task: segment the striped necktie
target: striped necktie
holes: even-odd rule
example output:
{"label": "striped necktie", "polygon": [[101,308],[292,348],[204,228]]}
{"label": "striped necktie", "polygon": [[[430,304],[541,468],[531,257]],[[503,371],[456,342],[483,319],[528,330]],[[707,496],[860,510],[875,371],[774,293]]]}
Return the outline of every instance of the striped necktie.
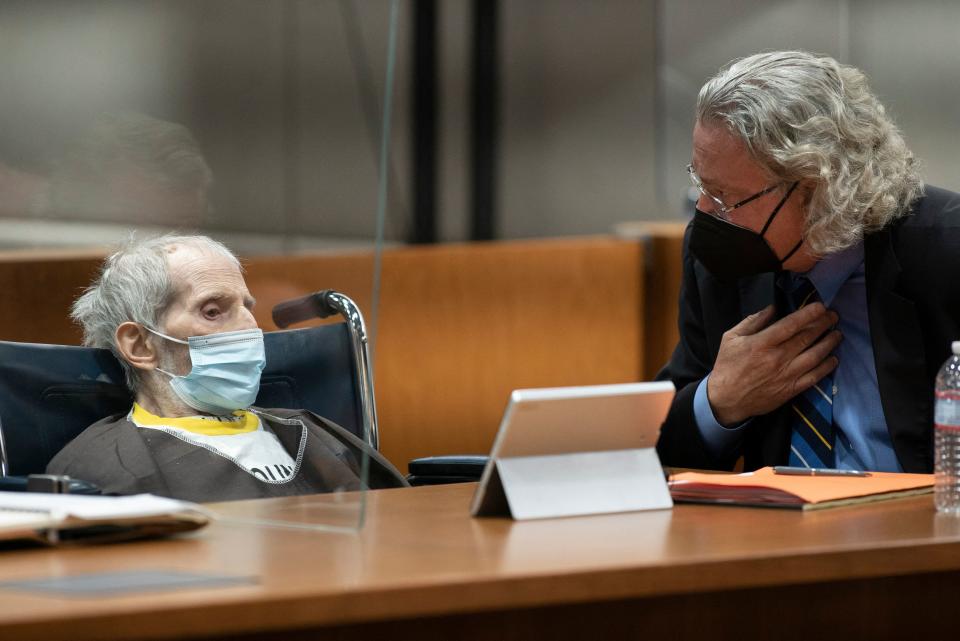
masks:
{"label": "striped necktie", "polygon": [[[833,425],[833,403],[834,387],[832,374],[828,374],[816,384],[790,401],[791,424],[792,428],[789,465],[793,466],[819,468],[832,468],[835,464],[834,444],[835,440],[835,433]],[[798,287],[791,293],[787,293],[792,312],[820,299],[815,288],[808,278],[803,278]]]}

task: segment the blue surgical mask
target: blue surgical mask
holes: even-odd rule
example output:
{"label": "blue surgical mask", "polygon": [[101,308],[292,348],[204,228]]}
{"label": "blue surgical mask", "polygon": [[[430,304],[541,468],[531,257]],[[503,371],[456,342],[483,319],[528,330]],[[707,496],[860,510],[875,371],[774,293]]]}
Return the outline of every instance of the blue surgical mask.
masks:
{"label": "blue surgical mask", "polygon": [[186,376],[178,376],[157,367],[160,372],[169,376],[172,389],[182,401],[192,408],[202,412],[221,415],[245,408],[253,404],[258,394],[261,374],[266,362],[262,329],[258,328],[190,337],[185,341],[168,336],[146,326],[150,332],[170,341],[188,345],[192,367]]}

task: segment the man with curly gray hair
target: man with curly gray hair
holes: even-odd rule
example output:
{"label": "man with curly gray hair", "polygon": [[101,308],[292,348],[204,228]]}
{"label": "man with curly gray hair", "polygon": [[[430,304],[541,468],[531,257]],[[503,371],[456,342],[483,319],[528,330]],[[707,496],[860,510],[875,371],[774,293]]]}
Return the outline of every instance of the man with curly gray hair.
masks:
{"label": "man with curly gray hair", "polygon": [[762,53],[732,62],[702,87],[698,98],[689,176],[699,193],[697,210],[684,239],[684,281],[680,301],[680,343],[658,378],[672,380],[678,391],[657,447],[665,465],[731,470],[742,456],[746,470],[768,465],[927,472],[932,468],[933,386],[938,366],[947,358],[951,341],[960,338],[960,288],[942,275],[960,271],[960,195],[923,184],[912,153],[859,70],[826,57],[799,51]]}

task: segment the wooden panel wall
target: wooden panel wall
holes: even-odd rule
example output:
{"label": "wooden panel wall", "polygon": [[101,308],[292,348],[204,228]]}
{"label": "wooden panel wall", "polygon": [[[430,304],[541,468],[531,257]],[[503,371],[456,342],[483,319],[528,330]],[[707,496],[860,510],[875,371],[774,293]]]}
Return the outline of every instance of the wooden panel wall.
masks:
{"label": "wooden panel wall", "polygon": [[[643,309],[642,293],[643,249],[639,243],[607,238],[586,239],[443,245],[389,250],[384,254],[375,363],[376,390],[383,452],[402,469],[410,458],[435,454],[488,452],[510,392],[514,388],[641,381]],[[368,318],[372,259],[354,255],[249,260],[247,282],[257,299],[265,328],[270,305],[285,298],[328,287],[340,289],[355,299]]]}
{"label": "wooden panel wall", "polygon": [[[395,254],[384,266],[382,340],[377,371],[385,433],[391,429],[388,420],[397,421],[403,440],[400,458],[450,452],[488,452],[511,390],[517,388],[628,382],[642,379],[638,364],[642,352],[643,302],[638,280],[642,270],[642,246],[617,240],[540,241],[430,249]],[[396,446],[385,440],[385,452]],[[419,311],[426,323],[414,320]],[[414,301],[419,310],[401,302]]]}
{"label": "wooden panel wall", "polygon": [[682,221],[632,221],[619,224],[615,229],[617,236],[623,239],[642,243],[645,248],[645,271],[643,279],[646,309],[643,336],[644,349],[643,358],[643,370],[645,379],[652,379],[669,359],[679,339],[678,322],[679,295],[682,282],[682,259],[683,239],[687,223]]}
{"label": "wooden panel wall", "polygon": [[645,223],[647,263],[644,278],[646,308],[644,331],[644,374],[647,379],[652,379],[668,360],[679,339],[678,320],[679,294],[682,281],[682,247],[686,223]]}
{"label": "wooden panel wall", "polygon": [[[382,449],[403,471],[409,458],[434,454],[488,452],[510,391],[514,388],[626,382],[645,379],[644,243],[607,237],[585,238],[396,248],[384,251],[375,355],[375,374]],[[70,303],[92,279],[103,254],[0,255],[0,284],[9,302],[0,311],[0,339],[78,345],[81,333],[67,319]],[[258,300],[256,315],[264,330],[274,329],[269,310],[279,301],[329,287],[350,295],[372,321],[373,254],[350,252],[277,257],[258,257],[245,260],[248,286]]]}
{"label": "wooden panel wall", "polygon": [[94,277],[105,254],[100,251],[78,252],[28,252],[0,252],[0,288],[3,303],[0,307],[0,340],[79,345],[82,339],[82,332],[69,321],[69,307]]}

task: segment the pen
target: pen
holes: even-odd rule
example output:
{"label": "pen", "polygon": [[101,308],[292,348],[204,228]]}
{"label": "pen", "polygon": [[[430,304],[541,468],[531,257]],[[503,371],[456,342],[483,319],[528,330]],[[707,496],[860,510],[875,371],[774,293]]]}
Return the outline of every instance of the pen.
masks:
{"label": "pen", "polygon": [[795,467],[783,466],[774,466],[773,469],[774,474],[785,475],[816,476],[833,476],[856,477],[866,477],[871,476],[869,472],[856,470],[836,469]]}

